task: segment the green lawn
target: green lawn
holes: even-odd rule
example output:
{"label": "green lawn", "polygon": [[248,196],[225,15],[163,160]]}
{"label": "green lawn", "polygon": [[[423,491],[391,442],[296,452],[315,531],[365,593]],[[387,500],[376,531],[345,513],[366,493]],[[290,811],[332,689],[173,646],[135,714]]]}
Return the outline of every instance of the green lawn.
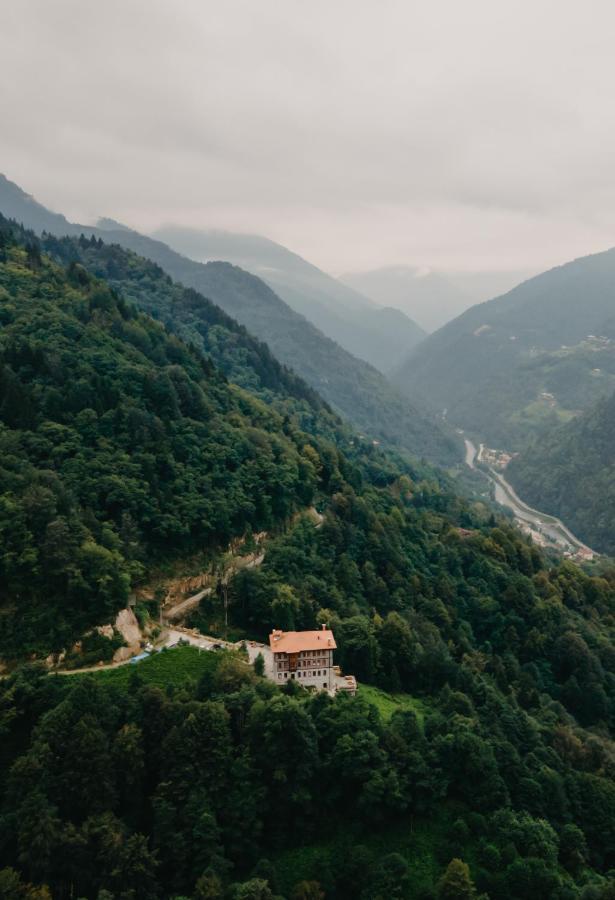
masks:
{"label": "green lawn", "polygon": [[143,682],[154,684],[163,688],[170,684],[179,687],[189,679],[197,681],[207,671],[211,671],[216,668],[223,652],[200,651],[193,646],[179,646],[161,651],[138,663],[125,665],[112,669],[103,670],[85,675],[59,676],[64,678],[94,677],[109,684],[121,687],[128,686],[132,676],[137,673]]}
{"label": "green lawn", "polygon": [[420,728],[423,729],[426,707],[422,701],[404,693],[388,693],[373,686],[360,684],[358,688],[357,695],[377,707],[384,721],[389,721],[395,711],[399,709],[411,709],[416,715]]}

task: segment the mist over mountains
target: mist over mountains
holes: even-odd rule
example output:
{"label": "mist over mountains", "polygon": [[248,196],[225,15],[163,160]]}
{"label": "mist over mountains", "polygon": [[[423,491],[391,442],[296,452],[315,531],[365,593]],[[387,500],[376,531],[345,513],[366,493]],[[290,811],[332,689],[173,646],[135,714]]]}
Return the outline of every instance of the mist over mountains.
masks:
{"label": "mist over mountains", "polygon": [[422,396],[452,422],[496,446],[519,450],[525,441],[578,413],[615,388],[615,249],[575,260],[532,278],[501,297],[473,307],[428,337],[394,374],[394,380],[411,396]]}
{"label": "mist over mountains", "polygon": [[[415,403],[410,403],[377,369],[350,353],[284,302],[262,279],[228,262],[197,262],[172,250],[167,244],[136,232],[108,219],[104,221],[104,228],[69,223],[64,216],[49,212],[7,179],[0,180],[0,213],[4,204],[16,220],[39,232],[46,231],[58,235],[93,235],[109,243],[117,243],[157,263],[173,278],[210,299],[271,347],[279,361],[295,370],[336,409],[371,439],[389,442],[414,454],[443,463],[453,462],[460,457],[460,449],[454,435],[444,430],[431,414],[425,412]],[[317,270],[315,278],[328,286],[327,276]],[[312,269],[301,260],[297,264],[300,270]],[[353,293],[342,286],[340,293],[345,297]],[[275,253],[291,254],[274,246]],[[377,317],[387,311],[376,310]]]}
{"label": "mist over mountains", "polygon": [[525,271],[501,272],[497,271],[446,273],[414,267],[398,265],[362,272],[352,272],[342,275],[340,280],[371,298],[374,302],[401,310],[413,318],[428,332],[435,331],[473,305],[503,294],[533,274]]}
{"label": "mist over mountains", "polygon": [[293,309],[350,352],[386,373],[400,363],[426,334],[400,307],[384,309],[359,292],[327,274],[281,245],[258,235],[243,235],[226,232],[167,227],[156,230],[154,236],[190,258],[202,262],[225,260],[237,265],[262,279]]}

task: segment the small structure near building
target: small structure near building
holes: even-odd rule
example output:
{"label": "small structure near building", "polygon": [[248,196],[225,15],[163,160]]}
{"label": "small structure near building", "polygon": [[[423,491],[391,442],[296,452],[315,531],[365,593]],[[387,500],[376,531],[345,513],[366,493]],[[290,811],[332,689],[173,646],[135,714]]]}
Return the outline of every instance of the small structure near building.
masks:
{"label": "small structure near building", "polygon": [[276,683],[283,684],[289,680],[297,680],[303,687],[332,692],[343,690],[354,694],[356,690],[356,681],[353,676],[342,677],[338,667],[333,667],[333,652],[337,647],[332,631],[323,624],[321,630],[313,631],[299,631],[285,632],[281,630],[273,630],[268,639],[273,660],[271,676]]}

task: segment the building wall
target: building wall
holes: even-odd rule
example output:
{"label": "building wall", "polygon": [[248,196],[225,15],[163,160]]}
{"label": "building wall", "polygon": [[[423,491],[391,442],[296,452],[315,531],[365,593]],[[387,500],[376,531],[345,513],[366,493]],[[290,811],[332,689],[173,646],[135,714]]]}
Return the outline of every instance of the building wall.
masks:
{"label": "building wall", "polygon": [[332,650],[319,649],[314,651],[304,651],[295,655],[283,653],[274,653],[274,679],[279,685],[293,678],[306,687],[312,686],[321,689],[331,687]]}

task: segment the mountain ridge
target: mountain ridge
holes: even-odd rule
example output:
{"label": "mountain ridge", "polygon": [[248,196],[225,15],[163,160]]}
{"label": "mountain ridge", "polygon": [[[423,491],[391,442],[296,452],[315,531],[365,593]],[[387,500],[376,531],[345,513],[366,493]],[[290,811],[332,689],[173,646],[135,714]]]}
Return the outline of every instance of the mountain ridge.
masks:
{"label": "mountain ridge", "polygon": [[6,184],[11,184],[10,193],[14,217],[29,227],[61,236],[67,233],[73,236],[89,235],[108,243],[116,243],[156,263],[175,280],[207,297],[236,319],[258,338],[268,344],[279,361],[294,370],[330,404],[358,429],[376,440],[383,440],[420,457],[424,456],[444,464],[455,463],[462,455],[455,437],[444,432],[435,421],[416,404],[412,404],[373,367],[348,353],[289,307],[260,279],[229,263],[221,262],[201,264],[180,255],[162,242],[125,228],[106,230],[72,224],[36,204],[36,215],[31,215],[31,205],[25,201],[19,207],[15,197],[27,197],[21,189],[5,180],[0,182],[0,213],[3,209]]}
{"label": "mountain ridge", "polygon": [[201,262],[226,260],[260,277],[293,309],[350,352],[373,365],[386,374],[409,350],[423,339],[425,331],[400,310],[394,321],[382,314],[381,307],[343,282],[326,273],[293,251],[267,238],[257,235],[246,235],[217,230],[201,230],[167,226],[156,230],[154,236],[193,259]]}
{"label": "mountain ridge", "polygon": [[448,409],[447,415],[456,426],[467,429],[494,445],[518,450],[529,438],[578,413],[615,386],[615,250],[611,249],[565,263],[531,278],[502,296],[476,305],[428,337],[395,372],[392,379],[410,396],[420,394],[438,410]]}

